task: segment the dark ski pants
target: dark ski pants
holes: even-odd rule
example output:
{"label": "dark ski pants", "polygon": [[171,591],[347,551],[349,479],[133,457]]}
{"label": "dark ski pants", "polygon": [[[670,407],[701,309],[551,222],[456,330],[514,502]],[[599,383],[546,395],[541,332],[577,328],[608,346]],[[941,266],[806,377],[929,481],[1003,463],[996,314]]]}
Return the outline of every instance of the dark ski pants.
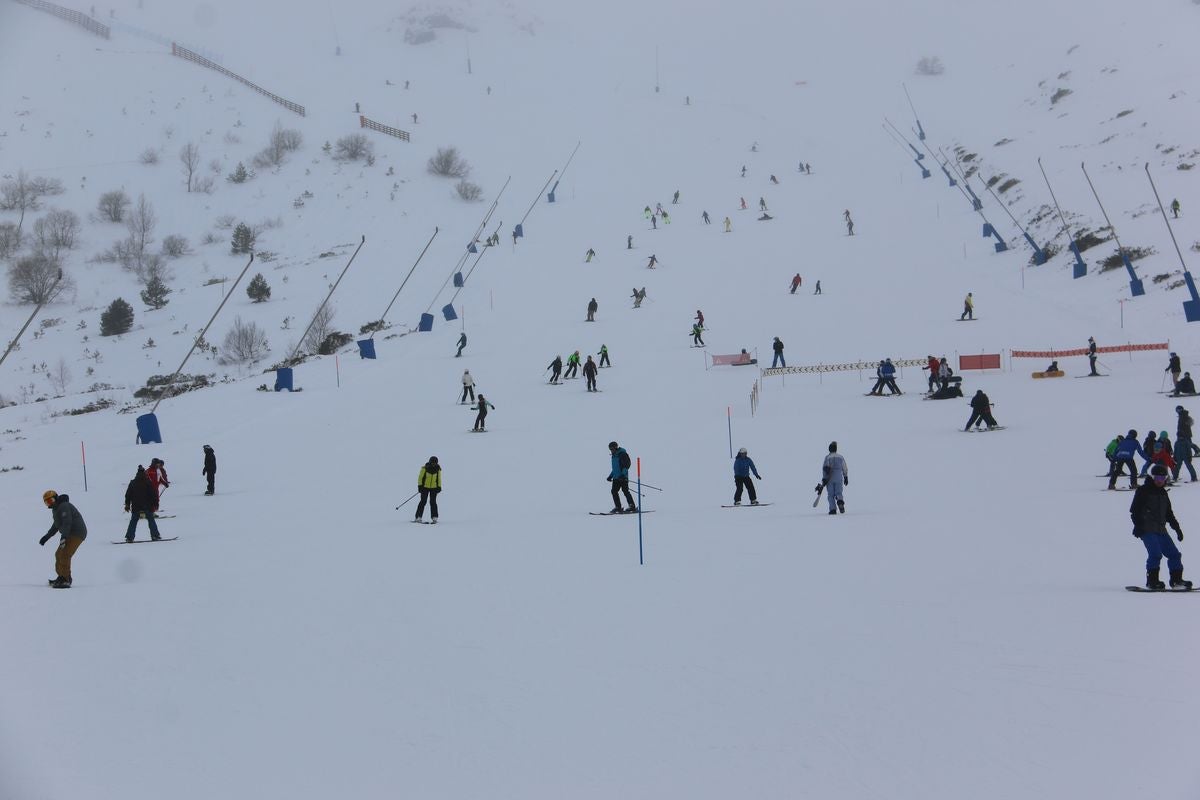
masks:
{"label": "dark ski pants", "polygon": [[960,320],[973,319],[973,308],[969,306],[965,306],[963,311],[960,316]]}
{"label": "dark ski pants", "polygon": [[741,501],[743,487],[747,491],[749,499],[752,503],[757,501],[756,491],[752,479],[748,476],[735,476],[735,487],[734,502],[737,503]]}
{"label": "dark ski pants", "polygon": [[461,403],[466,401],[469,395],[471,400],[475,402],[475,394],[473,386],[468,386],[464,385],[463,392],[460,402]]}
{"label": "dark ski pants", "polygon": [[608,355],[606,350],[601,356],[599,364],[600,367],[611,366]]}
{"label": "dark ski pants", "polygon": [[1113,467],[1110,473],[1108,489],[1115,488],[1116,480],[1124,466],[1128,465],[1130,476],[1130,484],[1131,488],[1136,488],[1138,472],[1132,457],[1125,458],[1113,458]]}
{"label": "dark ski pants", "polygon": [[462,352],[466,345],[464,344],[459,345],[456,353],[455,357],[461,357]]}
{"label": "dark ski pants", "polygon": [[782,352],[775,352],[773,358],[772,364],[772,368],[776,367],[777,363],[781,366],[786,367],[786,363]]}
{"label": "dark ski pants", "polygon": [[144,512],[135,509],[131,514],[125,537],[127,541],[135,538],[137,524],[142,513],[146,513],[146,518],[152,539],[157,539],[160,535],[152,509]]}
{"label": "dark ski pants", "polygon": [[702,339],[700,334],[696,333],[693,337],[693,344],[696,346],[704,346],[705,344]]}
{"label": "dark ski pants", "polygon": [[212,495],[215,491],[215,471],[211,472],[205,473],[207,478],[207,489],[206,493]]}
{"label": "dark ski pants", "polygon": [[596,379],[594,374],[586,374],[585,376],[587,383],[587,391],[596,391]]}
{"label": "dark ski pants", "polygon": [[973,425],[982,420],[989,428],[994,427],[998,424],[990,412],[990,408],[981,411],[974,409],[964,429],[967,430]]}
{"label": "dark ski pants", "polygon": [[1109,456],[1109,469],[1106,477],[1114,478],[1114,475],[1118,477],[1124,474],[1122,464],[1117,462],[1116,460]]}
{"label": "dark ski pants", "polygon": [[619,492],[623,492],[625,498],[631,511],[637,508],[629,488],[628,478],[614,478],[612,481],[611,495],[613,500],[614,508],[621,508]]}
{"label": "dark ski pants", "polygon": [[485,421],[487,414],[487,408],[485,406],[480,408],[474,423],[474,430],[485,430]]}
{"label": "dark ski pants", "polygon": [[1143,533],[1140,538],[1147,551],[1146,570],[1151,571],[1159,569],[1163,555],[1167,557],[1169,571],[1182,571],[1183,567],[1181,554],[1172,538],[1168,533]]}
{"label": "dark ski pants", "polygon": [[1192,481],[1197,481],[1197,475],[1192,463],[1194,452],[1194,446],[1191,440],[1185,437],[1181,437],[1176,440],[1174,447],[1174,457],[1176,465],[1173,471],[1173,479],[1177,480],[1180,474],[1182,467],[1186,465]]}
{"label": "dark ski pants", "polygon": [[421,520],[428,500],[432,519],[438,519],[437,495],[441,490],[437,488],[432,488],[419,487],[420,499],[415,514],[416,519]]}
{"label": "dark ski pants", "polygon": [[578,364],[572,363],[567,366],[566,372],[564,376],[566,378],[571,378],[576,376],[578,368]]}
{"label": "dark ski pants", "polygon": [[83,538],[71,536],[72,537],[62,537],[55,553],[55,566],[57,576],[68,581],[72,580],[71,565],[72,557],[84,540]]}
{"label": "dark ski pants", "polygon": [[1097,356],[1093,355],[1089,355],[1090,375],[1095,376],[1099,374],[1096,369]]}
{"label": "dark ski pants", "polygon": [[558,370],[553,371],[551,376],[550,383],[557,383],[559,380],[561,372]]}

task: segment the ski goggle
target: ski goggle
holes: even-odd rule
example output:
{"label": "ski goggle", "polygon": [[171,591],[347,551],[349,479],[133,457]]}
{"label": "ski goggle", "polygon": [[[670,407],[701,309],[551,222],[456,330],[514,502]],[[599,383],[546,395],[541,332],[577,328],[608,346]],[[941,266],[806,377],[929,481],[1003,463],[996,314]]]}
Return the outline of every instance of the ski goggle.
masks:
{"label": "ski goggle", "polygon": [[1168,476],[1164,474],[1154,474],[1151,476],[1155,483],[1160,485],[1166,482],[1168,478]]}

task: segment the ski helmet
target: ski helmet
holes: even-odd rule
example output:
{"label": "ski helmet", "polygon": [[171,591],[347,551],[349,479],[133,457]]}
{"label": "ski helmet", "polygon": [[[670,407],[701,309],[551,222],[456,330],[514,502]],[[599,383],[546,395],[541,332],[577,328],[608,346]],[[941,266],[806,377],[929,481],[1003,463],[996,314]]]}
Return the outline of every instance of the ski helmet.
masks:
{"label": "ski helmet", "polygon": [[829,453],[833,453],[837,451],[837,441],[832,441],[828,447]]}
{"label": "ski helmet", "polygon": [[53,505],[58,496],[56,491],[52,490],[47,490],[42,495],[44,504],[49,507]]}
{"label": "ski helmet", "polygon": [[738,450],[738,455],[741,456],[747,455],[747,449],[743,447]]}

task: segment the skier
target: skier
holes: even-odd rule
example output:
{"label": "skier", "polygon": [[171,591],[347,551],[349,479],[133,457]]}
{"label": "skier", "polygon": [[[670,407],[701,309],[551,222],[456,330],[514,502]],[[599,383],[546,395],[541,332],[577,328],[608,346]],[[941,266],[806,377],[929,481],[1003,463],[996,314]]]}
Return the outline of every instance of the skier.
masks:
{"label": "skier", "polygon": [[741,169],[741,177],[745,178],[747,169],[745,165],[743,165]]}
{"label": "skier", "polygon": [[727,216],[724,220],[724,232],[732,232],[732,226],[731,219]]}
{"label": "skier", "polygon": [[960,316],[960,321],[966,319],[973,319],[973,296],[971,292],[969,292],[964,299],[964,308],[962,313]]}
{"label": "skier", "polygon": [[829,443],[828,453],[823,462],[821,483],[817,487],[818,495],[823,488],[828,490],[826,494],[829,506],[829,514],[834,515],[839,512],[845,514],[845,505],[843,497],[843,487],[848,486],[848,467],[844,458],[837,451],[837,441]]}
{"label": "skier", "polygon": [[1178,218],[1181,208],[1181,204],[1177,198],[1172,200],[1170,207],[1173,214],[1174,218]]}
{"label": "skier", "polygon": [[165,470],[165,462],[161,459],[153,458],[150,466],[147,470],[147,475],[154,487],[155,491],[155,497],[154,512],[158,510],[162,491],[170,486],[167,474]]}
{"label": "skier", "polygon": [[1174,352],[1169,353],[1169,362],[1168,367],[1163,371],[1170,373],[1173,382],[1173,386],[1177,388],[1182,370],[1179,356]]}
{"label": "skier", "polygon": [[602,344],[598,353],[596,354],[600,356],[599,368],[612,367],[609,359],[608,350],[605,344]]}
{"label": "skier", "polygon": [[474,422],[473,431],[486,431],[485,422],[489,408],[493,410],[496,408],[488,401],[482,393],[480,393],[477,400],[476,405],[471,407],[471,410],[477,410],[477,416]]}
{"label": "skier", "polygon": [[641,304],[642,299],[642,295],[640,291],[634,286],[633,291],[631,296],[634,302],[633,308],[639,308]]}
{"label": "skier", "polygon": [[661,203],[656,203],[656,214],[661,215],[665,213]]}
{"label": "skier", "polygon": [[1148,462],[1149,458],[1138,440],[1138,434],[1136,430],[1130,429],[1127,434],[1119,443],[1113,454],[1114,467],[1109,476],[1108,490],[1115,490],[1116,479],[1126,464],[1129,468],[1130,474],[1130,489],[1137,488],[1138,471],[1133,458],[1135,454],[1139,455]]}
{"label": "skier", "polygon": [[1174,457],[1176,464],[1172,476],[1172,480],[1178,480],[1181,468],[1186,465],[1191,478],[1191,482],[1196,482],[1197,475],[1192,463],[1193,457],[1200,452],[1200,448],[1196,447],[1192,439],[1192,431],[1193,419],[1183,406],[1177,406],[1176,410],[1178,417]]}
{"label": "skier", "polygon": [[518,237],[518,233],[515,227],[512,232],[512,238],[514,247],[517,243]]}
{"label": "skier", "polygon": [[769,179],[772,184],[777,184],[778,186],[779,182],[777,178],[774,174],[772,174]]}
{"label": "skier", "polygon": [[597,366],[591,355],[588,355],[582,371],[587,383],[587,392],[593,392],[598,391],[596,384]]}
{"label": "skier", "polygon": [[464,370],[462,378],[463,389],[462,396],[460,400],[460,404],[465,404],[469,395],[471,401],[475,401],[474,380],[468,370]]}
{"label": "skier", "polygon": [[657,228],[657,215],[652,215],[650,219],[652,223],[652,228],[656,230]]}
{"label": "skier", "polygon": [[594,296],[590,301],[587,307],[587,312],[586,321],[593,322],[595,313],[598,309],[598,304]]}
{"label": "skier", "polygon": [[1110,478],[1114,477],[1114,472],[1117,477],[1123,474],[1123,466],[1116,461],[1115,455],[1124,437],[1118,433],[1109,443],[1105,448],[1105,452],[1106,458],[1109,464],[1106,476]]}
{"label": "skier", "polygon": [[618,445],[617,441],[611,441],[608,445],[611,458],[611,468],[607,480],[612,483],[611,494],[614,505],[611,513],[625,513],[622,508],[619,493],[623,493],[628,505],[627,513],[632,513],[638,510],[629,489],[628,476],[631,460],[626,450]]}
{"label": "skier", "polygon": [[1140,477],[1145,477],[1149,470],[1158,438],[1154,431],[1150,430],[1141,445],[1146,459],[1140,472]]}
{"label": "skier", "polygon": [[1171,393],[1172,396],[1189,395],[1196,395],[1196,389],[1195,384],[1189,372],[1184,372],[1183,376],[1178,382],[1175,387],[1175,391]]}
{"label": "skier", "polygon": [[547,368],[552,371],[552,374],[549,383],[554,384],[558,384],[560,375],[563,367],[561,356],[557,354],[555,358]]}
{"label": "skier", "polygon": [[745,211],[748,207],[744,197],[740,197],[740,209]]}
{"label": "skier", "polygon": [[656,255],[652,254],[648,260],[647,269],[653,269],[656,267],[657,261]]}
{"label": "skier", "polygon": [[662,221],[663,219],[664,224],[669,225],[671,221],[668,213],[665,209],[661,213]]}
{"label": "skier", "polygon": [[204,456],[204,465],[201,473],[207,477],[207,489],[204,495],[211,496],[215,494],[215,475],[217,468],[215,453],[212,447],[207,444],[203,446]]}
{"label": "skier", "polygon": [[578,377],[578,372],[581,362],[580,354],[578,350],[576,350],[567,358],[567,368],[564,377],[567,378],[574,378]]}
{"label": "skier", "polygon": [[890,359],[886,358],[880,362],[877,368],[877,381],[869,394],[882,396],[882,391],[885,386],[887,387],[890,395],[902,394],[895,381],[895,368]]}
{"label": "skier", "polygon": [[784,345],[779,337],[775,336],[773,342],[773,354],[772,368],[776,367],[777,363],[781,366],[786,367],[786,363],[783,355]]}
{"label": "skier", "polygon": [[844,219],[846,223],[847,227],[847,236],[854,236],[854,224],[848,209],[844,210]]}
{"label": "skier", "polygon": [[811,164],[806,162],[805,166],[805,170],[806,174],[810,175],[811,173]]}
{"label": "skier", "polygon": [[650,206],[646,205],[643,212],[646,219],[650,219],[653,213]]}
{"label": "skier", "polygon": [[767,205],[764,198],[760,196],[759,207],[761,212],[765,212],[768,210]]}
{"label": "skier", "polygon": [[125,542],[134,542],[137,523],[143,513],[149,526],[152,541],[157,541],[161,538],[155,518],[154,509],[157,501],[154,487],[147,475],[144,467],[140,464],[133,479],[129,482],[125,496],[124,510],[131,515],[125,536]]}
{"label": "skier", "polygon": [[632,249],[632,235],[627,235],[627,249]]}
{"label": "skier", "polygon": [[593,248],[589,248],[585,255],[585,263],[590,263],[596,254]]}
{"label": "skier", "polygon": [[72,584],[71,560],[73,556],[88,534],[86,525],[80,513],[65,494],[60,495],[53,490],[47,490],[43,495],[43,502],[52,513],[52,525],[43,537],[38,540],[42,547],[56,533],[60,534],[60,540],[55,553],[56,578],[47,581],[51,588],[70,588]]}
{"label": "skier", "polygon": [[790,289],[790,294],[795,294],[797,290],[802,284],[802,278],[800,274],[796,273],[792,279]]}
{"label": "skier", "polygon": [[935,386],[938,382],[940,364],[939,359],[931,355],[927,355],[927,365],[921,368],[929,371],[928,382],[928,393],[932,395],[935,391]]}
{"label": "skier", "polygon": [[431,523],[436,524],[438,520],[437,496],[442,488],[442,472],[437,456],[431,456],[426,463],[419,469],[418,478],[418,491],[421,497],[415,512],[414,522],[421,522],[427,501],[429,505],[431,516]]}
{"label": "skier", "polygon": [[971,399],[970,404],[972,409],[972,413],[963,431],[968,431],[972,425],[977,425],[981,419],[986,424],[989,431],[998,426],[998,425],[991,412],[990,398],[980,388]]}
{"label": "skier", "polygon": [[1164,465],[1170,472],[1177,472],[1178,469],[1172,453],[1172,446],[1166,431],[1162,431],[1155,443],[1151,452],[1151,463]]}
{"label": "skier", "polygon": [[740,448],[734,461],[735,491],[733,505],[741,505],[743,488],[747,491],[751,505],[758,505],[756,492],[753,480],[749,477],[752,471],[755,478],[762,479],[758,473],[753,460],[749,458],[746,448]]}
{"label": "skier", "polygon": [[1099,376],[1096,365],[1098,359],[1097,352],[1097,346],[1093,337],[1089,336],[1087,352],[1090,366],[1090,371],[1089,376]]}
{"label": "skier", "polygon": [[678,204],[679,199],[680,195],[680,190],[675,190],[673,197],[672,204]]}
{"label": "skier", "polygon": [[705,225],[711,224],[710,218],[707,211],[702,211],[702,219]]}
{"label": "skier", "polygon": [[815,287],[814,295],[818,295],[822,294],[821,281],[817,279]]}
{"label": "skier", "polygon": [[461,333],[457,343],[457,348],[456,357],[461,357],[462,352],[465,347],[467,343],[467,339],[465,331]]}
{"label": "skier", "polygon": [[1182,542],[1184,537],[1179,523],[1174,514],[1169,496],[1164,485],[1167,480],[1167,469],[1161,465],[1155,465],[1151,472],[1152,480],[1144,482],[1136,491],[1130,507],[1130,515],[1133,525],[1133,536],[1141,540],[1147,552],[1146,571],[1146,589],[1163,590],[1168,587],[1158,578],[1163,555],[1168,558],[1169,584],[1171,589],[1192,589],[1192,582],[1184,580],[1181,554],[1167,532],[1167,525],[1174,530],[1178,541]]}
{"label": "skier", "polygon": [[703,329],[699,324],[694,324],[692,327],[693,343],[693,347],[697,347],[706,346],[701,336]]}

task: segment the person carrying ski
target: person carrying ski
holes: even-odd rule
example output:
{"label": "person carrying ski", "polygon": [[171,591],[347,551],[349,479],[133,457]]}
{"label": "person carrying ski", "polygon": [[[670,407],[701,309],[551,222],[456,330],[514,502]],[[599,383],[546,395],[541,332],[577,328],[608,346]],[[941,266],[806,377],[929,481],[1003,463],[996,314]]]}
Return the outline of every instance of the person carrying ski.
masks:
{"label": "person carrying ski", "polygon": [[795,294],[797,290],[802,284],[802,278],[800,274],[796,273],[792,279],[790,289],[790,294]]}
{"label": "person carrying ski", "polygon": [[207,480],[207,489],[204,495],[211,496],[215,494],[215,475],[217,468],[215,453],[212,447],[207,444],[203,446],[204,456],[204,465],[202,469],[202,475],[206,476]]}
{"label": "person carrying ski", "polygon": [[1181,210],[1181,204],[1177,198],[1172,200],[1170,207],[1173,214],[1174,218],[1178,218],[1179,214]]}
{"label": "person carrying ski", "polygon": [[711,223],[710,218],[706,210],[702,212],[702,220],[706,225]]}
{"label": "person carrying ski", "polygon": [[1168,366],[1164,371],[1170,374],[1173,382],[1173,386],[1177,388],[1182,370],[1179,356],[1174,352],[1169,353],[1169,362]]}
{"label": "person carrying ski", "polygon": [[971,292],[969,292],[964,299],[964,306],[962,314],[960,316],[960,320],[973,319],[973,296]]}
{"label": "person carrying ski", "polygon": [[1146,571],[1146,589],[1163,590],[1168,587],[1160,580],[1159,574],[1162,557],[1166,555],[1168,562],[1170,589],[1192,589],[1192,582],[1183,579],[1184,570],[1181,553],[1167,532],[1167,526],[1174,530],[1178,541],[1182,543],[1184,536],[1180,525],[1174,514],[1169,496],[1165,486],[1168,476],[1167,469],[1159,463],[1151,469],[1151,480],[1146,481],[1136,490],[1130,509],[1134,537],[1140,539],[1147,552]]}
{"label": "person carrying ski", "polygon": [[52,524],[48,531],[39,540],[39,545],[44,546],[55,533],[60,534],[60,540],[55,552],[55,561],[56,577],[47,581],[51,588],[70,588],[73,580],[71,565],[73,556],[87,536],[87,528],[82,516],[66,494],[59,494],[53,490],[47,490],[43,495],[43,502],[52,514]]}
{"label": "person carrying ski", "polygon": [[829,443],[828,453],[824,459],[822,467],[822,481],[817,487],[818,495],[822,489],[827,489],[826,494],[829,506],[829,514],[845,513],[845,505],[843,495],[843,487],[848,486],[848,467],[843,456],[837,452],[837,441]]}
{"label": "person carrying ski", "polygon": [[475,406],[469,408],[478,412],[473,427],[473,431],[486,431],[485,422],[489,409],[495,410],[495,406],[488,401],[482,393],[480,393]]}
{"label": "person carrying ski", "polygon": [[438,520],[437,496],[442,489],[442,470],[436,456],[431,456],[425,464],[419,469],[418,478],[418,491],[421,497],[415,512],[414,522],[421,522],[428,501],[431,515],[431,523],[436,524]]}
{"label": "person carrying ski", "polygon": [[162,491],[170,486],[167,474],[165,470],[165,463],[162,459],[154,458],[151,463],[146,472],[155,490],[155,499],[154,512],[158,510]]}
{"label": "person carrying ski", "polygon": [[580,355],[578,349],[568,356],[566,374],[565,372],[564,378],[574,378],[578,376],[578,370],[580,366]]}
{"label": "person carrying ski", "polygon": [[972,413],[963,431],[966,431],[970,429],[972,425],[977,425],[981,419],[987,426],[989,431],[999,426],[992,414],[990,400],[983,390],[979,389],[972,398],[970,402]]}
{"label": "person carrying ski", "polygon": [[753,481],[750,477],[751,472],[757,478],[761,480],[761,476],[757,472],[754,462],[748,455],[746,448],[740,448],[734,461],[735,491],[733,505],[740,505],[743,489],[747,491],[751,505],[758,505],[756,491]]}
{"label": "person carrying ski", "polygon": [[1097,346],[1094,338],[1089,336],[1087,352],[1090,366],[1090,371],[1089,376],[1099,376],[1096,365],[1098,359],[1097,352]]}
{"label": "person carrying ski", "polygon": [[1195,384],[1189,372],[1184,372],[1183,377],[1181,377],[1175,387],[1175,391],[1171,393],[1173,396],[1188,395],[1192,395],[1196,394],[1196,389]]}
{"label": "person carrying ski", "polygon": [[611,513],[626,513],[622,508],[619,493],[623,493],[628,505],[627,512],[632,513],[638,510],[629,488],[628,476],[631,460],[626,450],[618,445],[617,441],[612,441],[608,444],[611,460],[610,472],[606,480],[612,483],[611,494],[614,505]]}
{"label": "person carrying ski", "polygon": [[149,526],[152,541],[157,541],[161,538],[155,518],[154,511],[157,501],[154,487],[147,475],[144,467],[140,464],[133,479],[129,482],[125,496],[124,511],[132,514],[125,535],[125,542],[134,542],[137,524],[143,513]]}
{"label": "person carrying ski", "polygon": [[698,324],[694,324],[692,328],[693,342],[693,346],[695,347],[706,346],[701,336],[703,328]]}
{"label": "person carrying ski", "polygon": [[587,383],[587,392],[597,392],[596,384],[597,366],[591,355],[588,355],[582,370]]}
{"label": "person carrying ski", "polygon": [[463,349],[464,349],[467,343],[467,339],[465,331],[461,333],[457,343],[457,351],[455,357],[461,357]]}
{"label": "person carrying ski", "polygon": [[609,359],[608,350],[605,344],[602,344],[598,353],[596,354],[600,356],[599,368],[612,367]]}
{"label": "person carrying ski", "polygon": [[774,337],[773,344],[773,355],[772,368],[776,367],[777,364],[786,368],[786,362],[783,355],[784,345],[779,337]]}
{"label": "person carrying ski", "polygon": [[1138,470],[1134,461],[1134,454],[1140,455],[1146,461],[1150,460],[1138,440],[1138,434],[1136,430],[1130,429],[1125,437],[1121,440],[1113,454],[1114,467],[1110,474],[1108,486],[1108,490],[1115,490],[1116,480],[1124,466],[1128,466],[1130,473],[1130,488],[1135,489],[1138,485]]}
{"label": "person carrying ski", "polygon": [[589,248],[585,255],[585,263],[590,263],[596,254],[593,248]]}
{"label": "person carrying ski", "polygon": [[460,404],[466,404],[469,395],[471,401],[475,401],[475,384],[473,378],[468,370],[464,370],[462,378],[463,390],[460,400]]}
{"label": "person carrying ski", "polygon": [[595,313],[598,309],[598,304],[595,298],[593,296],[587,306],[587,312],[586,321],[593,322]]}
{"label": "person carrying ski", "polygon": [[549,383],[553,384],[557,384],[563,368],[562,360],[560,355],[556,355],[555,359],[548,365],[547,369],[552,371],[552,374]]}

